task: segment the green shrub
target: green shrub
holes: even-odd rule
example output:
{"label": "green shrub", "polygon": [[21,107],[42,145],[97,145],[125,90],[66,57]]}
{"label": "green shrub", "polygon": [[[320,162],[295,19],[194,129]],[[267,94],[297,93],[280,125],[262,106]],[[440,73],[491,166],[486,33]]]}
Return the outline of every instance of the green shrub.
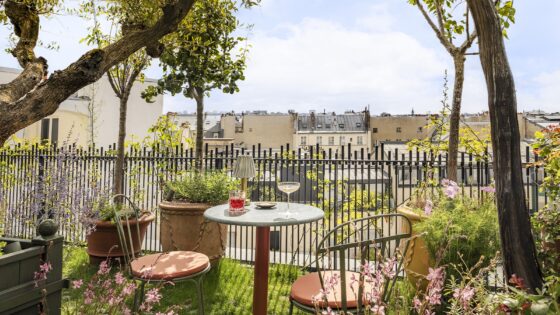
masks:
{"label": "green shrub", "polygon": [[165,200],[170,201],[182,201],[194,203],[204,203],[212,205],[216,205],[227,201],[231,190],[238,189],[238,181],[230,177],[224,172],[211,172],[204,174],[194,174],[189,176],[185,176],[177,180],[167,182],[165,186]]}
{"label": "green shrub", "polygon": [[[441,258],[440,265],[464,265],[469,268],[474,267],[482,255],[487,259],[492,258],[499,249],[499,231],[496,206],[493,199],[486,197],[481,200],[476,200],[463,196],[459,196],[455,199],[443,198],[437,202],[433,212],[422,222],[414,226],[420,233],[424,233],[423,238],[432,257],[436,258],[440,251]],[[447,247],[447,250],[441,250]]]}

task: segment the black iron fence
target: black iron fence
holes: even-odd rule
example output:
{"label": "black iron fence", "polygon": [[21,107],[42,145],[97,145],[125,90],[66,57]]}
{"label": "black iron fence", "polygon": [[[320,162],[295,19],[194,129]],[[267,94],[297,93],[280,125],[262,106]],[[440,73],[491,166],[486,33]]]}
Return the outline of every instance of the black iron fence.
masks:
{"label": "black iron fence", "polygon": [[[373,147],[371,152],[353,150],[350,145],[327,151],[312,147],[305,151],[292,149],[287,145],[276,150],[263,148],[259,145],[249,150],[228,147],[210,150],[207,146],[204,155],[204,169],[231,172],[236,156],[247,153],[254,157],[258,175],[249,182],[252,200],[285,200],[286,196],[278,191],[277,183],[280,179],[301,182],[301,190],[291,195],[294,202],[316,205],[325,211],[326,218],[319,222],[296,226],[272,228],[271,233],[271,259],[276,262],[304,265],[308,261],[319,236],[334,226],[353,218],[381,213],[391,213],[411,196],[420,182],[429,177],[439,180],[445,177],[445,156],[415,151],[388,149],[382,145]],[[15,237],[32,237],[35,232],[31,223],[36,211],[45,211],[45,182],[54,176],[63,184],[49,183],[51,191],[70,205],[101,190],[110,195],[116,152],[112,149],[41,148],[33,147],[26,149],[16,147],[0,151],[0,204],[7,212],[6,233]],[[162,182],[174,177],[177,173],[192,170],[194,163],[194,150],[177,147],[170,149],[129,148],[126,159],[125,192],[143,208],[157,213],[156,219],[148,231],[144,246],[149,250],[159,251],[161,247],[159,240],[160,224],[158,204],[162,197]],[[464,194],[479,196],[481,187],[490,185],[493,177],[491,163],[467,154],[460,154],[458,166],[458,178]],[[522,154],[525,163],[523,168],[528,207],[532,213],[546,202],[546,196],[537,188],[544,175],[541,169],[531,163],[538,158],[527,148]],[[255,228],[231,226],[229,230],[227,256],[250,263],[254,258]],[[61,232],[69,239],[85,241],[84,224],[69,212],[63,219],[69,222]]]}

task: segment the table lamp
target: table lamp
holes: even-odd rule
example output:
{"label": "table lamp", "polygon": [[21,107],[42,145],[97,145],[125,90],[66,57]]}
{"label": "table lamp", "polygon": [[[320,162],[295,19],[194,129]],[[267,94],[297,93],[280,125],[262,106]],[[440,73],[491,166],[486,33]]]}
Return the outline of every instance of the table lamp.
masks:
{"label": "table lamp", "polygon": [[241,190],[247,194],[247,190],[248,178],[255,177],[256,171],[254,162],[252,157],[247,155],[238,156],[234,166],[233,172],[233,176],[241,179]]}

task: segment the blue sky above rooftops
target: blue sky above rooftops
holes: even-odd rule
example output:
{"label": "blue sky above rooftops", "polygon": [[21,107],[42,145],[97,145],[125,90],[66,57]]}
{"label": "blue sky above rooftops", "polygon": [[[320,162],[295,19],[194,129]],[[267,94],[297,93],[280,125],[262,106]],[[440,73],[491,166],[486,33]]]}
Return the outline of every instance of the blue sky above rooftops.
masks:
{"label": "blue sky above rooftops", "polygon": [[[241,92],[234,95],[224,95],[216,90],[206,101],[208,111],[254,110],[285,111],[292,109],[299,111],[317,110],[342,111],[350,109],[359,110],[369,105],[373,115],[383,112],[398,113],[409,113],[413,107],[416,113],[439,111],[444,71],[448,70],[450,91],[453,78],[452,61],[416,8],[409,5],[406,0],[263,0],[262,6],[249,10],[242,10],[239,14],[240,22],[254,25],[251,31],[240,31],[247,36],[251,45],[245,81],[240,84]],[[516,22],[510,29],[506,44],[518,91],[518,110],[542,109],[548,111],[560,111],[560,31],[560,0],[535,0],[531,1],[514,1],[517,11]],[[44,42],[56,40],[61,47],[59,51],[37,50],[49,60],[51,71],[64,68],[89,49],[78,41],[85,35],[86,27],[74,27],[89,23],[76,17],[56,16],[42,23],[41,37]],[[487,110],[485,85],[478,57],[469,55],[466,68],[463,112],[477,112]],[[194,112],[195,105],[193,101],[180,96],[165,98],[165,110]],[[17,62],[8,54],[0,52],[0,66],[17,67]],[[158,78],[161,74],[157,59],[146,73],[149,77]],[[1,48],[7,48],[9,29],[1,27],[0,36],[5,39]]]}

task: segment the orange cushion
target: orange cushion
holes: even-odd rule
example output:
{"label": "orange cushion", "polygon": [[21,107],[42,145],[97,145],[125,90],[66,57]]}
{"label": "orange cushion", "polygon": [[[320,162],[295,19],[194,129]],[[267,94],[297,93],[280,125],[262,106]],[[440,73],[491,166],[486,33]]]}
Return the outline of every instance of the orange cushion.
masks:
{"label": "orange cushion", "polygon": [[171,280],[192,275],[202,271],[209,266],[209,259],[206,255],[199,253],[187,251],[172,251],[172,252],[152,254],[140,257],[131,262],[132,274],[136,277],[154,280]]}
{"label": "orange cushion", "polygon": [[[294,300],[301,304],[313,307],[314,305],[312,300],[315,295],[319,297],[321,286],[318,272],[314,272],[300,277],[293,283],[290,296]],[[339,309],[342,307],[341,298],[341,285],[340,272],[336,271],[323,271],[323,281],[325,282],[335,274],[339,275],[339,282],[335,290],[331,290],[327,297],[328,302],[326,306],[324,300],[320,301],[318,306],[322,307],[326,307],[327,305],[333,309]],[[346,284],[347,306],[349,308],[357,308],[358,281],[351,285],[351,275],[354,274],[356,280],[359,280],[360,273],[354,272],[346,271]],[[371,285],[366,282],[364,290],[368,290]]]}

